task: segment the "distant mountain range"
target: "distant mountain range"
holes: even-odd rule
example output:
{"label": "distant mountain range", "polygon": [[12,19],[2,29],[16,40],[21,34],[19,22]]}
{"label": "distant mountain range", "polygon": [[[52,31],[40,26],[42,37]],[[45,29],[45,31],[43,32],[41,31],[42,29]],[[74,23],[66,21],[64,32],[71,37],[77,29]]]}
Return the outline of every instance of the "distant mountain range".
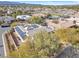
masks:
{"label": "distant mountain range", "polygon": [[10,6],[8,5],[12,6],[21,5],[26,3],[15,2],[5,1],[0,1],[0,6]]}
{"label": "distant mountain range", "polygon": [[22,5],[26,5],[30,6],[34,5],[32,6],[36,5],[34,6],[43,5],[41,4],[33,4],[21,2],[16,2],[12,1],[14,2],[10,1],[0,1],[0,6],[11,6]]}
{"label": "distant mountain range", "polygon": [[75,1],[15,1],[17,2],[13,1],[0,1],[0,6],[9,6],[10,4],[10,6],[23,5],[79,5],[79,2]]}

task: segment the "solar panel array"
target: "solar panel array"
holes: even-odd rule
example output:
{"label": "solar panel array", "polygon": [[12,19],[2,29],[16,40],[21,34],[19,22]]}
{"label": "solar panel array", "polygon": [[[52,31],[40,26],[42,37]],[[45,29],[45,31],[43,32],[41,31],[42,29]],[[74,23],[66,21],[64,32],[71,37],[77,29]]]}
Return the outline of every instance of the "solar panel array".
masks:
{"label": "solar panel array", "polygon": [[19,35],[23,38],[25,37],[26,32],[24,32],[18,27],[15,28]]}

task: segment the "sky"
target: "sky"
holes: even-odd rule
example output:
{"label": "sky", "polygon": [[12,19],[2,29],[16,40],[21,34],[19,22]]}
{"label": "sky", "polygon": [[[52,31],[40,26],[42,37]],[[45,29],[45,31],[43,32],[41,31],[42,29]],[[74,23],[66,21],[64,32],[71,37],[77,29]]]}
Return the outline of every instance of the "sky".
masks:
{"label": "sky", "polygon": [[79,1],[29,1],[25,2],[27,1],[22,1],[23,3],[36,4],[49,5],[72,5],[79,4]]}
{"label": "sky", "polygon": [[1,1],[79,1],[79,0],[0,0]]}
{"label": "sky", "polygon": [[79,0],[0,0],[1,1],[11,1],[24,3],[33,4],[37,4],[50,5],[72,5],[79,4]]}

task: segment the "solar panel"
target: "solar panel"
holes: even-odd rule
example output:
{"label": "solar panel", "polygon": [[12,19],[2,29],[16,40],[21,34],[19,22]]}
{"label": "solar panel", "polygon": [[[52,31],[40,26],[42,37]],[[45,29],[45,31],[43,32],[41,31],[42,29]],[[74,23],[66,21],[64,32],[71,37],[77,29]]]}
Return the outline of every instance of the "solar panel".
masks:
{"label": "solar panel", "polygon": [[18,27],[15,28],[16,30],[22,38],[24,38],[26,33],[27,32],[24,32]]}

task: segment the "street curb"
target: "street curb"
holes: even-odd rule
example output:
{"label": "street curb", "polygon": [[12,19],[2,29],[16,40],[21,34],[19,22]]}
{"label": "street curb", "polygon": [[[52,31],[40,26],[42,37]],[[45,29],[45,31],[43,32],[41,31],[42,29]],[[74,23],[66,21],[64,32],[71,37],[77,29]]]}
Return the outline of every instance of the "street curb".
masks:
{"label": "street curb", "polygon": [[4,34],[6,33],[5,31],[2,35],[3,44],[4,50],[4,57],[8,56],[7,55],[6,50],[5,41]]}

